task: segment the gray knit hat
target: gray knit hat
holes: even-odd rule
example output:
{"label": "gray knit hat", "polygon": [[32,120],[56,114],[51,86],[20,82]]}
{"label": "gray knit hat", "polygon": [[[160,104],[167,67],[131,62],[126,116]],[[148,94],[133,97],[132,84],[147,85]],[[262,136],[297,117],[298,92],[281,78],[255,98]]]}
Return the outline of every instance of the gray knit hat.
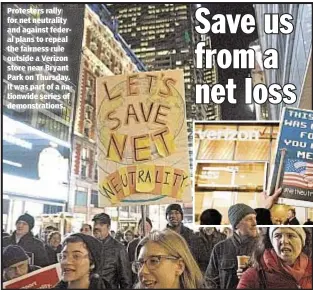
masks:
{"label": "gray knit hat", "polygon": [[230,223],[234,229],[235,229],[238,223],[247,215],[251,214],[255,214],[256,216],[256,212],[249,206],[245,204],[239,203],[234,205],[233,205],[229,208],[228,212],[228,216]]}

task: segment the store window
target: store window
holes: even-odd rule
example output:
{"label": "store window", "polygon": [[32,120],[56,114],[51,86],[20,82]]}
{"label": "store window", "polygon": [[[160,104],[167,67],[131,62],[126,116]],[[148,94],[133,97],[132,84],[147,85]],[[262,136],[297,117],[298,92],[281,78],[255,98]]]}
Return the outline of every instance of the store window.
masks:
{"label": "store window", "polygon": [[92,190],[91,193],[91,204],[92,204],[96,207],[98,207],[98,191],[96,190]]}
{"label": "store window", "polygon": [[44,214],[56,214],[62,212],[62,206],[51,205],[49,204],[44,204],[43,211]]}

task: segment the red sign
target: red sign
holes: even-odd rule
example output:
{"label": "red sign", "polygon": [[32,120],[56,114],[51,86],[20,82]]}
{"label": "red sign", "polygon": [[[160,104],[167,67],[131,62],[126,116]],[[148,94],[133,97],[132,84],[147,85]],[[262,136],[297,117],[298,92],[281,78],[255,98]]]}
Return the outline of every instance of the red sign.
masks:
{"label": "red sign", "polygon": [[4,289],[48,289],[52,288],[60,281],[61,275],[61,271],[60,264],[56,264],[37,270],[28,274],[9,281],[2,284]]}

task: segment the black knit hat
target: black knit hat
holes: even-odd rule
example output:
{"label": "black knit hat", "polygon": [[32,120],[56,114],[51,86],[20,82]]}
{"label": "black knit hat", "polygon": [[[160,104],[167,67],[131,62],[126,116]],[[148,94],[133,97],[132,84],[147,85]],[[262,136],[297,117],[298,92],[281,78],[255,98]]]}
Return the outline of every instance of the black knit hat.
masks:
{"label": "black knit hat", "polygon": [[16,223],[20,221],[22,221],[26,222],[29,226],[29,230],[30,232],[33,228],[35,223],[34,217],[30,215],[27,213],[26,213],[22,215],[17,219]]}
{"label": "black knit hat", "polygon": [[28,261],[29,257],[25,251],[24,250],[24,249],[19,246],[15,245],[9,245],[3,249],[3,255],[2,253],[3,261],[3,268],[7,268],[17,263],[24,261]]}
{"label": "black knit hat", "polygon": [[[102,278],[101,274],[103,265],[103,261],[104,257],[102,254],[102,248],[103,246],[101,242],[94,237],[89,235],[86,235],[82,233],[76,233],[67,237],[63,243],[63,245],[66,244],[67,240],[71,238],[72,237],[77,237],[81,239],[86,245],[89,252],[91,256],[95,266],[90,273],[90,282],[89,289],[106,289],[108,285],[104,278]],[[68,283],[67,283],[62,282],[66,285],[68,285]]]}
{"label": "black knit hat", "polygon": [[111,219],[109,215],[105,213],[102,213],[95,215],[93,219],[91,220],[95,222],[101,222],[99,223],[111,225]]}
{"label": "black knit hat", "polygon": [[246,215],[251,214],[255,214],[256,216],[256,212],[249,206],[245,204],[239,203],[234,205],[233,205],[229,208],[228,212],[228,216],[230,223],[234,229],[235,229],[237,225]]}
{"label": "black knit hat", "polygon": [[166,209],[166,219],[167,217],[170,212],[170,211],[175,210],[181,213],[181,214],[183,218],[183,212],[182,207],[178,204],[170,204]]}
{"label": "black knit hat", "polygon": [[[83,241],[86,245],[89,252],[95,264],[95,269],[94,267],[93,272],[97,272],[100,268],[101,270],[102,262],[101,258],[102,256],[102,244],[99,240],[92,236],[83,234],[84,233],[76,233],[71,235],[67,238],[75,236],[78,237],[83,240]],[[66,239],[65,242],[66,244]]]}

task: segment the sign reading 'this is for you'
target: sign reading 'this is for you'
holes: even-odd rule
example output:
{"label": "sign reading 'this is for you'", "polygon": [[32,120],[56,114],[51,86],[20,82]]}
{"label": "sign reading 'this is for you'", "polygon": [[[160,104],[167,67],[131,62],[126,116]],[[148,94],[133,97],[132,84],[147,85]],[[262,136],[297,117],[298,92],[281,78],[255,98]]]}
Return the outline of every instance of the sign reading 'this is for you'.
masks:
{"label": "sign reading 'this is for you'", "polygon": [[186,121],[183,70],[170,70],[168,71],[139,73],[98,78],[97,83],[97,126],[99,206],[137,205],[179,202],[191,202],[189,162]]}

